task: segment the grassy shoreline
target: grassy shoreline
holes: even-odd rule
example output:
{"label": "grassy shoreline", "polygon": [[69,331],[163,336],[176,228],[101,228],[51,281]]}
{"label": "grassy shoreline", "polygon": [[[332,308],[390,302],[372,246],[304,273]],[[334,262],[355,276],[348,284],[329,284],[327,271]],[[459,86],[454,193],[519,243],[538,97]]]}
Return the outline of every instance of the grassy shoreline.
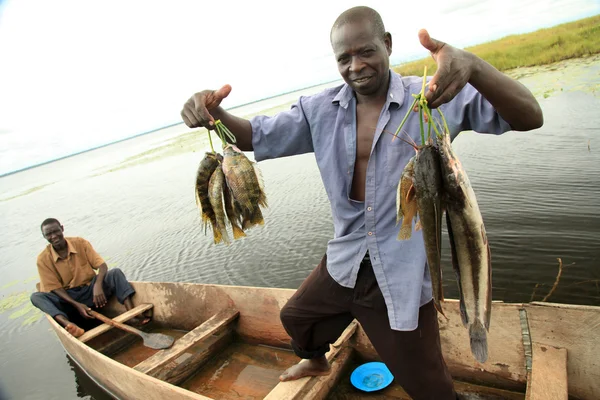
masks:
{"label": "grassy shoreline", "polygon": [[[525,34],[511,35],[494,41],[464,48],[468,51],[483,59],[501,71],[506,71],[517,68],[544,65],[567,59],[585,57],[600,53],[600,15],[590,17]],[[427,65],[428,75],[434,75],[437,66],[431,57],[421,59],[392,67],[394,70],[402,75],[410,75],[423,76],[423,66]]]}

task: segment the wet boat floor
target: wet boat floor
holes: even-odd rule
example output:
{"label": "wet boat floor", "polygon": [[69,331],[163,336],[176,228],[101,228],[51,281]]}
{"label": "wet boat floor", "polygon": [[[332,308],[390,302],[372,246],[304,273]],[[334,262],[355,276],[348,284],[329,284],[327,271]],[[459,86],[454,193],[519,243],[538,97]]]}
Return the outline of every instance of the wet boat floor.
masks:
{"label": "wet boat floor", "polygon": [[[300,360],[291,350],[247,343],[235,338],[225,349],[213,356],[179,386],[183,388],[210,398],[227,400],[234,399],[263,399],[279,382],[278,378],[281,373]],[[332,400],[384,399],[395,400],[411,399],[398,383],[394,382],[385,389],[369,393],[358,390],[350,382],[350,376],[353,370],[363,363],[373,361],[360,359],[355,353],[345,371],[333,387],[327,399]],[[524,400],[526,394],[462,382],[455,380],[455,388],[462,400]],[[133,367],[153,355],[158,351],[144,346],[141,338],[130,334],[130,339],[127,345],[109,356],[115,360],[127,366]],[[185,335],[186,331],[148,326],[143,330],[150,333],[161,333],[173,336],[176,340]]]}
{"label": "wet boat floor", "polygon": [[[161,350],[154,349],[144,346],[143,341],[138,335],[129,335],[133,340],[127,347],[111,355],[111,358],[129,367],[133,367]],[[173,337],[176,341],[187,333],[187,331],[164,328],[158,328],[150,326],[151,327],[144,327],[143,331],[147,333],[159,333],[168,335]]]}
{"label": "wet boat floor", "polygon": [[192,376],[184,382],[180,386],[186,389],[214,399],[263,399],[279,382],[279,375],[299,360],[292,351],[284,349],[267,346],[249,344],[238,341],[234,341],[223,351],[215,356]]}

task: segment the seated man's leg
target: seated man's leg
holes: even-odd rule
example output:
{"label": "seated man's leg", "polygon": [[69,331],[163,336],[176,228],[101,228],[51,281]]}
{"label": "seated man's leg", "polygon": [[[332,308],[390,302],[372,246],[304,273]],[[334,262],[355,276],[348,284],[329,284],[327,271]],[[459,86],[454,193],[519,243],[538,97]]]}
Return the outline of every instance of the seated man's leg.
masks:
{"label": "seated man's leg", "polygon": [[[127,310],[134,308],[134,306],[131,298],[135,291],[131,285],[127,280],[123,272],[118,268],[113,268],[108,271],[104,278],[103,285],[105,292],[105,296],[116,295],[118,301],[125,306]],[[144,313],[145,318],[140,319],[136,317],[129,321],[133,323],[147,324],[150,320],[151,312],[150,310]]]}
{"label": "seated man's leg", "polygon": [[69,320],[66,308],[71,306],[67,302],[63,301],[58,295],[51,293],[33,292],[30,298],[33,305],[45,313],[52,317],[64,327],[71,334],[76,337],[81,336],[85,331],[71,322]]}
{"label": "seated man's leg", "polygon": [[302,362],[290,368],[281,375],[280,380],[284,381],[298,379],[304,376],[325,375],[329,373],[329,365],[324,355],[329,349],[329,344],[334,342],[353,319],[350,313],[349,308],[353,290],[341,286],[330,277],[326,267],[326,255],[317,268],[309,275],[296,292],[282,309],[280,314],[280,318],[285,329],[292,339],[291,343],[296,355],[309,361]]}

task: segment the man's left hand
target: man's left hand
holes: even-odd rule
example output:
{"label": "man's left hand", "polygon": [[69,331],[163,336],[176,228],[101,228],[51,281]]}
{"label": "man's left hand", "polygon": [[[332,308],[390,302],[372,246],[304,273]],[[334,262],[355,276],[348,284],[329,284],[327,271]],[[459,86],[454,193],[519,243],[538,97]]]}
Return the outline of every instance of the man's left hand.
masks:
{"label": "man's left hand", "polygon": [[478,59],[472,54],[463,50],[458,49],[438,40],[431,38],[426,29],[421,29],[418,34],[420,42],[424,47],[430,51],[432,56],[437,64],[437,71],[429,83],[429,88],[425,95],[430,108],[436,108],[443,104],[452,100],[468,82]]}
{"label": "man's left hand", "polygon": [[93,289],[93,301],[96,308],[100,308],[106,305],[107,301],[104,292],[102,288],[102,284],[100,283],[101,284],[95,283]]}

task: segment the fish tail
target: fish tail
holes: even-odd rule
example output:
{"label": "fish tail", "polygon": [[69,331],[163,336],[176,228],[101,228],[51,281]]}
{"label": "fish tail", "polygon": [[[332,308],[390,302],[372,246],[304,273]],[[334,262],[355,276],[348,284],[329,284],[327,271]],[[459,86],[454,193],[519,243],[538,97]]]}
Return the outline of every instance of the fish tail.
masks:
{"label": "fish tail", "polygon": [[229,236],[226,228],[224,225],[219,227],[221,237],[222,237],[224,243],[228,245],[231,244],[231,239],[230,241]]}
{"label": "fish tail", "polygon": [[449,320],[449,319],[445,314],[443,311],[440,301],[436,299],[434,299],[434,306],[438,313],[439,313],[447,319],[445,320]]}
{"label": "fish tail", "polygon": [[213,234],[214,244],[218,244],[223,241],[223,238],[220,230],[216,228],[217,227],[213,225]]}
{"label": "fish tail", "polygon": [[398,237],[399,240],[407,240],[411,238],[412,234],[412,225],[403,223],[399,232]]}
{"label": "fish tail", "polygon": [[264,219],[261,211],[259,207],[257,205],[254,209],[254,210],[251,217],[251,223],[254,225],[264,225]]}
{"label": "fish tail", "polygon": [[232,224],[233,237],[235,241],[236,240],[240,238],[245,237],[246,235],[242,229],[236,224]]}
{"label": "fish tail", "polygon": [[473,323],[469,328],[470,344],[472,353],[478,362],[483,363],[487,360],[488,356],[487,334],[485,329],[482,323],[476,318]]}

